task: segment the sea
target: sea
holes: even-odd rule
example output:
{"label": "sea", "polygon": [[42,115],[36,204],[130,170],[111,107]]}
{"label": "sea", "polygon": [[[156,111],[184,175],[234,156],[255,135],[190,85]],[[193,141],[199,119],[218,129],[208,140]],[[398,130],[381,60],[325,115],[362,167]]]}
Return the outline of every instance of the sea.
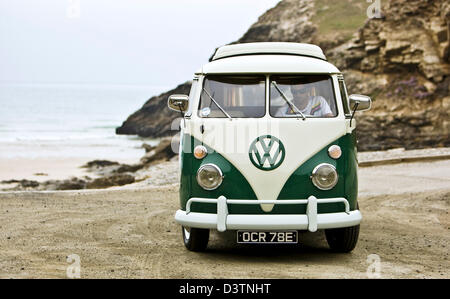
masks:
{"label": "sea", "polygon": [[103,159],[124,162],[137,161],[145,153],[141,146],[144,142],[153,145],[158,144],[158,139],[146,139],[135,136],[115,135],[115,129],[132,113],[137,110],[152,96],[159,94],[168,89],[164,87],[113,85],[59,84],[18,84],[0,83],[0,158],[78,158]]}

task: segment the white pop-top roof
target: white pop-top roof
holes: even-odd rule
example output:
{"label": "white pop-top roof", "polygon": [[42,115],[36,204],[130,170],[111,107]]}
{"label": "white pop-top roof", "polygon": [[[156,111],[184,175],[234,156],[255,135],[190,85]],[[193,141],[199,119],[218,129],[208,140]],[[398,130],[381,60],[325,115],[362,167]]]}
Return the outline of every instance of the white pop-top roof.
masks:
{"label": "white pop-top roof", "polygon": [[196,74],[210,74],[259,73],[267,74],[282,73],[302,73],[321,74],[326,73],[331,74],[340,72],[335,66],[327,61],[320,47],[314,45],[308,44],[277,42],[265,42],[263,43],[256,43],[240,44],[224,46],[218,49],[209,63],[205,64]]}
{"label": "white pop-top roof", "polygon": [[324,60],[308,57],[293,55],[277,55],[270,54],[266,55],[250,55],[229,57],[224,59],[220,59],[207,63],[200,69],[195,74],[249,74],[253,73],[264,74],[287,73],[296,74],[302,73],[311,74],[331,74],[340,73],[340,71],[332,64]]}
{"label": "white pop-top roof", "polygon": [[287,54],[294,55],[307,56],[327,60],[321,48],[315,45],[303,43],[281,42],[257,42],[255,43],[250,43],[236,44],[223,46],[217,49],[215,53],[211,59],[211,61],[217,60],[222,58],[245,55],[262,54]]}

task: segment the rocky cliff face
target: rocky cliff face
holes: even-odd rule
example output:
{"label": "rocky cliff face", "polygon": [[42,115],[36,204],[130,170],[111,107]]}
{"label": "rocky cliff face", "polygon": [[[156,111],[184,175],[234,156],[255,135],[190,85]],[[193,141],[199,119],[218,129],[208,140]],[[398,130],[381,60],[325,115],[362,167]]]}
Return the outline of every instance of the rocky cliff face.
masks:
{"label": "rocky cliff face", "polygon": [[191,82],[186,82],[178,86],[174,89],[149,99],[143,106],[143,107],[128,117],[126,121],[122,125],[116,129],[116,134],[131,135],[138,135],[142,137],[152,137],[156,138],[170,135],[175,130],[179,128],[179,127],[172,123],[175,119],[180,118],[180,114],[168,109],[167,102],[169,96],[173,94],[189,94]]}
{"label": "rocky cliff face", "polygon": [[328,51],[329,60],[337,65],[344,73],[350,92],[372,95],[373,103],[372,110],[358,116],[358,135],[362,149],[385,149],[395,147],[417,148],[450,145],[449,131],[450,81],[449,41],[450,31],[450,4],[446,1],[404,0],[388,1],[382,9],[382,18],[368,20],[352,40]]}
{"label": "rocky cliff face", "polygon": [[247,32],[236,42],[239,43],[243,43],[264,41],[271,42],[279,41],[292,42],[297,42],[301,40],[306,43],[312,43],[317,31],[317,26],[311,21],[315,13],[315,6],[313,1],[295,1],[289,0],[287,1],[282,1],[275,7],[269,10],[258,19],[258,22],[251,26]]}
{"label": "rocky cliff face", "polygon": [[342,0],[338,1],[324,0],[283,0],[275,7],[263,14],[236,43],[260,42],[269,41],[297,42],[317,44],[326,52],[329,49],[348,41],[360,26],[361,27],[366,19],[366,10],[365,1],[355,0]]}
{"label": "rocky cliff face", "polygon": [[[377,150],[397,147],[414,148],[441,146],[450,146],[449,130],[450,84],[449,38],[450,34],[450,4],[443,0],[400,0],[382,1],[381,18],[368,19],[366,15],[367,4],[363,1],[353,0],[331,1],[283,0],[275,7],[267,11],[236,43],[264,41],[277,41],[304,42],[317,44],[324,49],[329,61],[339,67],[345,76],[349,93],[360,93],[370,95],[373,101],[372,111],[357,113],[359,146],[359,150]],[[169,135],[171,121],[180,115],[168,110],[166,104],[168,95],[175,93],[188,93],[190,85],[187,83],[157,97],[153,97],[138,111],[129,117],[116,132],[120,134],[133,134],[156,137]]]}

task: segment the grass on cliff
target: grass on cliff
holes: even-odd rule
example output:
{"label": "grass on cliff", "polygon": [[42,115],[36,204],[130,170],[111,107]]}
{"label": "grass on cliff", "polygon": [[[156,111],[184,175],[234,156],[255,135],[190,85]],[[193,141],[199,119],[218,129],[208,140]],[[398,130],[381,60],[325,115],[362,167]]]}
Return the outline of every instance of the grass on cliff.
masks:
{"label": "grass on cliff", "polygon": [[347,40],[351,38],[353,33],[357,32],[358,28],[362,27],[367,18],[366,12],[367,8],[371,3],[366,2],[366,0],[315,0],[316,18],[316,23],[318,27],[319,35],[329,38],[335,37],[341,39]]}

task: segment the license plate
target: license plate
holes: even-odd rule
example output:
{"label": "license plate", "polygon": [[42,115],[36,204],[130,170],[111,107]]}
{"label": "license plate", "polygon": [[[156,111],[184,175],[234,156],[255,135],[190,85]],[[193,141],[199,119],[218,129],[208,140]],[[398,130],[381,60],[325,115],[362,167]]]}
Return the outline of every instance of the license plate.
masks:
{"label": "license plate", "polygon": [[254,243],[275,244],[294,244],[298,243],[298,231],[237,231],[237,243]]}

